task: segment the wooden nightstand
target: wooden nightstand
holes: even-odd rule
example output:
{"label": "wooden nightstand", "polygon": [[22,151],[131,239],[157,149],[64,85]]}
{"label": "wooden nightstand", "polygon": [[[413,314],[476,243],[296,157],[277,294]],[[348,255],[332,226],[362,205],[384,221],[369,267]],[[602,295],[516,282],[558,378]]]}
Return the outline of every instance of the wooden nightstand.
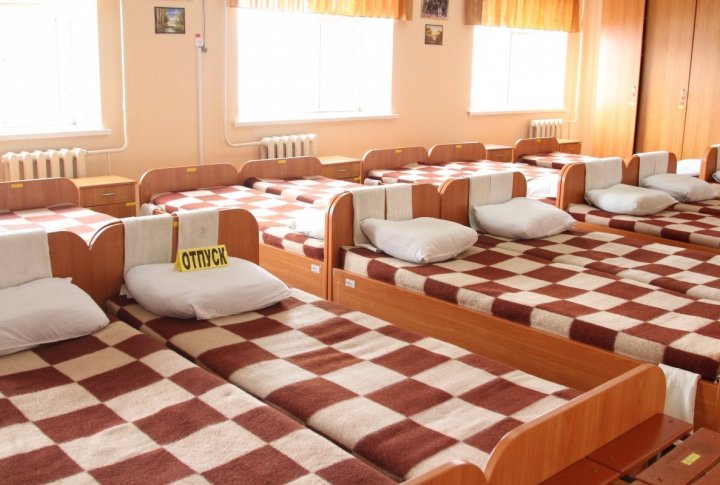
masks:
{"label": "wooden nightstand", "polygon": [[505,162],[512,162],[513,158],[513,147],[509,146],[500,145],[492,144],[485,144],[487,155],[488,160],[494,161]]}
{"label": "wooden nightstand", "polygon": [[72,179],[80,191],[80,203],[84,207],[116,217],[128,217],[136,215],[136,181],[132,179],[111,175],[109,176],[85,177]]}
{"label": "wooden nightstand", "polygon": [[354,182],[360,182],[361,160],[354,158],[342,156],[325,156],[321,157],[318,157],[323,166],[323,171],[322,175],[327,178],[338,179]]}
{"label": "wooden nightstand", "polygon": [[559,147],[559,151],[561,152],[575,154],[581,154],[581,141],[576,140],[562,139],[558,140]]}

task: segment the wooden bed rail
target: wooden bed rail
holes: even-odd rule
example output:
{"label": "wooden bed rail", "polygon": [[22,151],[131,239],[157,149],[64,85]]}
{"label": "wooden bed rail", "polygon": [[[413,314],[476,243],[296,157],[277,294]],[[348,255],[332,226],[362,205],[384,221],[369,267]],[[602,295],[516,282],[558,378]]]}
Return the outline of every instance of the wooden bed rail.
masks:
{"label": "wooden bed rail", "polygon": [[431,147],[429,154],[429,164],[436,164],[452,162],[460,162],[482,160],[487,159],[487,151],[484,144],[480,142],[464,142],[455,144],[441,144]]}
{"label": "wooden bed rail", "polygon": [[81,237],[74,233],[67,231],[48,232],[48,242],[52,272],[53,276],[58,277],[68,277],[72,278],[72,282],[89,294],[92,294],[93,288],[93,271],[95,269],[91,263],[91,254],[88,245]]}
{"label": "wooden bed rail", "polygon": [[710,182],[715,182],[712,177],[714,173],[720,169],[718,165],[718,147],[710,146],[706,150],[701,163],[701,168],[699,176],[700,179]]}
{"label": "wooden bed rail", "polygon": [[[440,194],[441,203],[440,218],[466,225],[469,225],[469,179],[465,178],[458,179],[448,179],[440,186],[438,190]],[[523,174],[519,172],[513,172],[513,186],[512,197],[525,197],[527,192],[527,183]]]}
{"label": "wooden bed rail", "polygon": [[560,179],[557,202],[557,207],[567,211],[570,204],[580,203],[584,203],[585,187],[585,164],[581,163],[567,164],[560,172]]}
{"label": "wooden bed rail", "polygon": [[323,171],[321,161],[316,157],[291,157],[287,158],[255,160],[248,161],[242,166],[238,172],[238,185],[245,185],[245,181],[249,178],[286,179],[299,178],[305,176],[322,175]]}
{"label": "wooden bed rail", "polygon": [[[636,154],[623,162],[623,171],[622,184],[638,186],[640,182],[639,180],[640,162],[640,157]],[[676,173],[677,167],[677,158],[675,154],[669,151],[668,166],[667,173]]]}
{"label": "wooden bed rail", "polygon": [[373,149],[368,151],[364,154],[361,166],[361,180],[364,181],[369,171],[376,169],[394,170],[411,163],[428,163],[428,154],[426,148],[417,146],[413,147],[404,147],[381,149]]}
{"label": "wooden bed rail", "polygon": [[62,204],[80,205],[79,196],[79,189],[69,178],[47,178],[45,179],[37,179],[0,182],[0,209],[13,211],[46,207]]}
{"label": "wooden bed rail", "polygon": [[152,169],[143,174],[139,183],[139,204],[150,202],[152,195],[167,192],[174,192],[221,186],[238,185],[238,170],[231,164],[218,163],[220,164],[197,165]]}
{"label": "wooden bed rail", "polygon": [[488,483],[482,471],[476,466],[470,463],[460,460],[453,460],[417,477],[401,483],[404,485],[487,485]]}
{"label": "wooden bed rail", "polygon": [[530,155],[547,153],[555,151],[559,151],[559,143],[556,137],[545,137],[541,138],[530,138],[520,139],[516,141],[514,149],[513,161],[516,162],[526,155]]}

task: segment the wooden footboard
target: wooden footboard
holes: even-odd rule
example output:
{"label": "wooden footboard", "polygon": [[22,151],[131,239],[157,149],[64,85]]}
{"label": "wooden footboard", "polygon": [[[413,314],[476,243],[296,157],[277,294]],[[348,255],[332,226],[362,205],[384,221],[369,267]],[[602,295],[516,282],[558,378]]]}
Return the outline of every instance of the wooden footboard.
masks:
{"label": "wooden footboard", "polygon": [[559,151],[559,145],[558,140],[554,137],[548,137],[546,138],[532,138],[520,139],[515,142],[513,161],[516,162],[522,159],[523,156],[528,155],[541,154],[555,151]]}
{"label": "wooden footboard", "polygon": [[80,205],[78,188],[69,178],[49,178],[43,179],[0,182],[0,208],[7,210],[14,211],[47,207],[60,204]]}
{"label": "wooden footboard", "polygon": [[361,166],[361,180],[364,181],[367,175],[370,170],[378,169],[395,170],[411,163],[428,163],[428,155],[427,150],[423,147],[401,147],[399,148],[377,149],[369,150],[364,154]]}
{"label": "wooden footboard", "polygon": [[328,276],[324,262],[301,255],[279,248],[265,244],[260,244],[260,265],[268,271],[278,277],[288,285],[313,294],[322,298],[328,298]]}
{"label": "wooden footboard", "polygon": [[237,177],[237,170],[232,164],[210,164],[206,165],[163,168],[149,170],[142,175],[139,184],[139,204],[150,202],[152,195],[160,193],[185,191],[203,188],[234,185],[238,184]]}
{"label": "wooden footboard", "polygon": [[306,176],[320,175],[323,173],[321,161],[316,157],[289,157],[291,158],[275,159],[252,160],[245,163],[238,172],[238,185],[245,185],[245,181],[249,178],[284,179],[300,178]]}
{"label": "wooden footboard", "polygon": [[431,147],[429,154],[429,164],[436,164],[454,162],[461,162],[483,160],[487,159],[487,151],[483,143],[477,142],[465,142],[454,144],[441,144]]}
{"label": "wooden footboard", "polygon": [[720,169],[718,166],[718,147],[710,146],[706,150],[701,162],[701,167],[699,177],[702,180],[710,182],[716,182],[712,177],[714,173]]}

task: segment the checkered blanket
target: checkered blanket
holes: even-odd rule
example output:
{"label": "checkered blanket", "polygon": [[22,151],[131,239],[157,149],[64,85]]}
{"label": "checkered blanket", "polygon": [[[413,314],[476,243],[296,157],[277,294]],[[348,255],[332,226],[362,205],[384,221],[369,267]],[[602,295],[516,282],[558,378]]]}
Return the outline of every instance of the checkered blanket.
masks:
{"label": "checkered blanket", "polygon": [[549,152],[551,153],[544,154],[524,155],[519,161],[522,163],[533,166],[551,168],[559,170],[563,168],[566,164],[581,162],[585,162],[598,159],[597,158],[585,155],[560,152]]}
{"label": "checkered blanket", "polygon": [[302,202],[289,202],[277,196],[261,192],[241,186],[228,186],[206,189],[153,195],[151,202],[167,212],[173,213],[181,209],[186,210],[214,207],[225,208],[229,207],[246,209],[257,219],[260,231],[260,239],[263,243],[284,249],[288,251],[322,261],[324,257],[324,241],[302,235],[292,230],[289,226],[300,213],[313,206]]}
{"label": "checkered blanket", "polygon": [[676,204],[670,208],[673,210],[683,212],[695,212],[720,218],[720,198],[706,200],[695,202],[684,202]]}
{"label": "checkered blanket", "polygon": [[568,211],[574,218],[582,222],[660,237],[685,242],[716,248],[720,247],[720,217],[715,217],[695,212],[683,212],[671,210],[666,210],[652,215],[642,216],[621,215],[607,212],[586,204],[571,204]]}
{"label": "checkered blanket", "polygon": [[651,363],[663,363],[695,372],[710,380],[716,379],[720,357],[720,302],[699,299],[629,279],[569,264],[553,263],[547,260],[506,250],[474,246],[456,259],[430,265],[420,265],[409,263],[361,248],[352,248],[345,252],[345,269],[351,272],[454,303]]}
{"label": "checkered blanket", "polygon": [[409,164],[400,169],[391,170],[377,169],[369,171],[367,179],[385,184],[400,183],[426,183],[438,185],[450,178],[458,178],[485,173],[491,173],[511,171],[521,171],[529,182],[540,177],[558,177],[558,171],[554,169],[541,167],[532,167],[527,165],[481,160],[466,162],[454,162],[438,165],[427,165],[416,163]]}
{"label": "checkered blanket", "polygon": [[209,321],[190,322],[158,317],[147,312],[132,301],[116,296],[109,307],[124,320],[159,339],[251,393],[280,408],[398,479],[413,477],[453,459],[465,459],[482,467],[497,442],[510,430],[561,405],[579,392],[532,376],[443,342],[402,330],[383,321],[295,290],[293,296],[274,306],[255,312]]}
{"label": "checkered blanket", "polygon": [[323,438],[289,418],[176,354],[121,322],[115,322],[96,334],[0,358],[0,470],[2,483],[166,483],[182,481],[186,483],[389,483],[388,479]]}
{"label": "checkered blanket", "polygon": [[333,197],[338,194],[356,187],[358,184],[342,180],[331,179],[319,176],[312,176],[295,179],[284,180],[280,179],[261,179],[253,177],[246,180],[245,185],[255,190],[268,193],[279,196],[283,199],[291,202],[296,201],[312,204],[318,207],[324,208],[328,206]]}
{"label": "checkered blanket", "polygon": [[41,208],[17,211],[0,210],[0,233],[21,230],[42,228],[49,232],[65,230],[76,233],[89,243],[96,232],[106,225],[118,220],[111,216],[78,206],[69,205],[47,208]]}

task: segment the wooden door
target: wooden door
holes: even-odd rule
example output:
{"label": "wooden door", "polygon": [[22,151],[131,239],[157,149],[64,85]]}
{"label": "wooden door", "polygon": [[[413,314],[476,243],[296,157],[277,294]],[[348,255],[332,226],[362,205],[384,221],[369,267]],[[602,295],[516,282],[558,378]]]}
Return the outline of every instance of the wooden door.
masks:
{"label": "wooden door", "polygon": [[603,0],[598,66],[597,85],[595,96],[592,135],[592,154],[596,156],[619,156],[624,158],[632,155],[634,142],[643,29],[645,4],[645,0]]}
{"label": "wooden door", "polygon": [[642,70],[635,152],[640,152],[660,150],[668,150],[680,155],[682,151],[685,126],[685,117],[689,84],[695,14],[695,0],[647,0],[646,17],[642,63]]}
{"label": "wooden door", "polygon": [[720,56],[718,52],[720,45],[720,0],[698,0],[697,8],[689,89],[682,158],[701,158],[708,145],[720,143]]}

